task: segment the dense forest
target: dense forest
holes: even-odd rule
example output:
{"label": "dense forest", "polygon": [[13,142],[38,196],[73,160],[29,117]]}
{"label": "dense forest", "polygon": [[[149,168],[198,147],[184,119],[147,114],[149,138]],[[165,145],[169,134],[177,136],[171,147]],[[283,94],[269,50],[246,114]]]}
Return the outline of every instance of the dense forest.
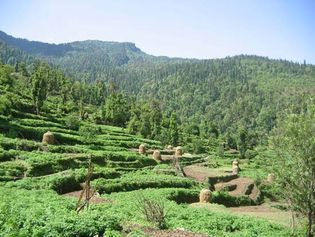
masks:
{"label": "dense forest", "polygon": [[202,144],[214,138],[225,141],[231,149],[246,146],[245,150],[260,144],[266,144],[268,134],[275,125],[277,119],[287,110],[295,111],[303,110],[306,99],[315,92],[314,88],[315,66],[307,64],[300,64],[282,60],[273,60],[263,57],[243,55],[221,59],[199,60],[150,56],[143,52],[132,43],[124,43],[93,41],[84,41],[57,45],[18,39],[0,32],[0,55],[2,62],[11,66],[2,66],[3,70],[16,76],[17,91],[24,87],[23,93],[33,99],[34,108],[39,112],[40,107],[47,111],[51,108],[45,108],[45,100],[49,98],[55,100],[59,113],[76,114],[83,118],[85,114],[89,114],[91,119],[96,122],[127,127],[130,132],[142,135],[146,138],[156,139],[175,145],[181,143]]}

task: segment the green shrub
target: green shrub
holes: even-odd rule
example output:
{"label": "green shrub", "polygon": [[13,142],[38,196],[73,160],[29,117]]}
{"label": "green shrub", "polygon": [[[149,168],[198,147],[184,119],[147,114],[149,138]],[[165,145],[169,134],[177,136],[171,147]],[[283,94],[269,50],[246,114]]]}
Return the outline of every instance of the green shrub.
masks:
{"label": "green shrub", "polygon": [[260,190],[262,194],[262,196],[268,198],[273,201],[277,201],[282,199],[284,198],[282,190],[276,185],[272,183],[262,183],[259,187]]}
{"label": "green shrub", "polygon": [[228,207],[234,207],[248,205],[254,205],[255,203],[249,197],[245,196],[233,196],[229,195],[229,193],[225,191],[215,191],[214,193],[213,191],[212,202],[224,205]]}
{"label": "green shrub", "polygon": [[193,142],[193,151],[196,155],[197,154],[205,153],[206,150],[202,143],[202,140],[200,139],[194,139]]}
{"label": "green shrub", "polygon": [[23,177],[27,169],[24,164],[21,163],[16,161],[7,161],[5,162],[1,162],[0,165],[0,177],[4,177],[4,180],[15,180],[15,179]]}
{"label": "green shrub", "polygon": [[179,189],[175,189],[177,190],[173,190],[168,196],[167,194],[167,199],[174,201],[179,204],[184,203],[189,203],[198,202],[199,200],[199,190]]}
{"label": "green shrub", "polygon": [[258,152],[257,152],[253,150],[248,150],[250,149],[246,150],[245,154],[245,158],[247,159],[251,159],[258,155]]}
{"label": "green shrub", "polygon": [[12,159],[19,154],[19,152],[15,150],[11,150],[7,151],[2,149],[1,147],[0,149],[0,162],[7,161],[11,160]]}
{"label": "green shrub", "polygon": [[99,135],[101,131],[100,130],[98,127],[94,126],[83,125],[85,126],[81,126],[79,130],[79,134],[83,139],[85,141],[90,142],[94,139],[96,135]]}
{"label": "green shrub", "polygon": [[11,100],[9,99],[7,95],[0,95],[0,114],[2,114],[6,115],[10,114],[12,106]]}
{"label": "green shrub", "polygon": [[76,116],[72,114],[73,115],[69,115],[65,118],[64,122],[66,127],[73,130],[78,130],[80,126],[80,121],[78,117],[79,116]]}

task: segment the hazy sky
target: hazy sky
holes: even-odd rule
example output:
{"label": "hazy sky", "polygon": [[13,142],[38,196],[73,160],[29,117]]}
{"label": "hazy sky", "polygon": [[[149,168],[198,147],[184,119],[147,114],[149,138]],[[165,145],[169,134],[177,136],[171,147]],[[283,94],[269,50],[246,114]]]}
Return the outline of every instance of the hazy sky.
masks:
{"label": "hazy sky", "polygon": [[302,62],[305,58],[307,62],[315,64],[315,0],[219,0],[215,1],[207,0],[91,0],[0,0],[0,30],[17,37],[47,42],[61,43],[65,42],[90,39],[97,39],[107,41],[125,41],[134,42],[141,49],[149,54],[181,57],[212,58],[231,56],[239,54],[253,54]]}

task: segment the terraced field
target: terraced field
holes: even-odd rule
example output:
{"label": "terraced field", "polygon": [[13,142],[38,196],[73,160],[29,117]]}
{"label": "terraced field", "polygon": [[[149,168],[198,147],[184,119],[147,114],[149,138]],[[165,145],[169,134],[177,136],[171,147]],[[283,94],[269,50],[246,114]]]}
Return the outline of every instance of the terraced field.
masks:
{"label": "terraced field", "polygon": [[[283,226],[261,219],[257,219],[225,212],[221,213],[189,205],[199,201],[199,193],[202,188],[209,187],[211,175],[205,174],[206,169],[200,166],[210,160],[205,156],[184,153],[179,159],[180,166],[184,168],[184,173],[179,172],[174,163],[174,150],[165,150],[159,142],[128,134],[123,128],[94,124],[82,121],[79,130],[71,130],[66,126],[62,117],[51,117],[15,112],[13,117],[0,116],[0,230],[1,236],[146,236],[269,236],[285,236],[288,232]],[[163,201],[167,211],[166,220],[168,230],[159,230],[146,220],[139,209],[139,198],[144,196],[151,199]],[[230,195],[226,190],[212,192],[212,202],[231,207],[258,204],[246,195]],[[90,161],[93,168],[90,180],[92,197],[88,207],[77,214],[76,205],[84,187]],[[48,130],[56,136],[54,144],[42,144],[42,137]],[[156,149],[160,150],[163,158],[159,161],[152,159],[152,152]],[[139,144],[146,144],[147,153],[143,155],[138,153]],[[95,132],[90,136],[81,133],[81,126]],[[224,168],[212,168],[213,172],[223,172]],[[227,157],[227,164],[235,157]],[[204,178],[198,178],[200,172]],[[199,171],[193,170],[199,167]]]}

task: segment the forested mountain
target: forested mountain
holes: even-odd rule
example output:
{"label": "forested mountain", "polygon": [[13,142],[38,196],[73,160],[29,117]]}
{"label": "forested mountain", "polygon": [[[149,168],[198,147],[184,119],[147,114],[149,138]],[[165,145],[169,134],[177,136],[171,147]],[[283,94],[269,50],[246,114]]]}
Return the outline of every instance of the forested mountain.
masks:
{"label": "forested mountain", "polygon": [[[307,64],[300,64],[282,60],[272,60],[263,57],[243,55],[221,59],[198,60],[194,59],[184,59],[152,56],[143,52],[132,43],[107,42],[90,40],[57,45],[30,41],[23,39],[17,39],[0,32],[0,56],[3,62],[15,65],[19,62],[26,62],[27,66],[36,59],[43,59],[64,71],[67,75],[86,83],[94,82],[95,87],[92,91],[88,89],[82,91],[85,104],[91,103],[106,108],[106,101],[94,101],[99,99],[91,98],[99,86],[105,84],[107,94],[112,90],[123,93],[123,98],[115,98],[116,101],[138,101],[133,104],[129,104],[130,113],[123,115],[127,118],[119,122],[127,126],[135,133],[140,133],[148,119],[144,113],[148,110],[146,102],[160,106],[163,113],[163,119],[160,123],[169,124],[169,119],[173,111],[177,115],[177,119],[180,124],[180,128],[183,133],[206,138],[212,134],[221,135],[228,141],[232,147],[236,147],[237,136],[245,131],[248,143],[252,146],[265,141],[266,136],[274,126],[276,120],[286,109],[301,110],[307,98],[315,92],[315,66]],[[142,133],[146,136],[152,132]]]}

